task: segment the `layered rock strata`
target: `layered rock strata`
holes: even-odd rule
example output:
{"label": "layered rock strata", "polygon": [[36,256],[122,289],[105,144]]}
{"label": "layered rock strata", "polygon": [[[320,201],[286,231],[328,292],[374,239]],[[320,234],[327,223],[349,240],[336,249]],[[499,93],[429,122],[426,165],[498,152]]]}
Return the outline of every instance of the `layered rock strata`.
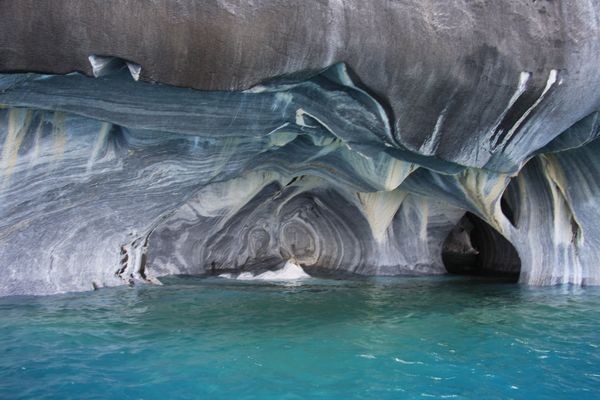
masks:
{"label": "layered rock strata", "polygon": [[[0,117],[0,294],[43,294],[136,282],[152,282],[164,274],[193,274],[279,265],[292,258],[305,267],[345,271],[366,275],[443,274],[442,244],[467,211],[496,232],[484,236],[482,248],[500,248],[496,234],[511,242],[520,260],[520,282],[532,284],[600,284],[597,214],[600,88],[600,33],[597,3],[525,2],[321,2],[290,5],[274,1],[157,2],[155,7],[141,7],[141,1],[85,2],[61,0],[49,7],[28,1],[5,1],[0,7]],[[503,252],[486,251],[486,265],[512,265]]]}

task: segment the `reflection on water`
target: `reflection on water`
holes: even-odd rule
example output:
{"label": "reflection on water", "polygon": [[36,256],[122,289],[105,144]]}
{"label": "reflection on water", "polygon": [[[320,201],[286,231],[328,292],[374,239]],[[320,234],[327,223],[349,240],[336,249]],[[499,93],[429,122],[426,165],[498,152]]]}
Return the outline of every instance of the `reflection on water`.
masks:
{"label": "reflection on water", "polygon": [[452,277],[420,278],[383,278],[344,281],[311,279],[294,283],[239,282],[217,278],[167,278],[163,287],[105,289],[94,292],[43,297],[17,297],[0,299],[0,398],[136,398],[153,399],[176,398],[246,399],[436,398],[597,398],[600,386],[600,289],[567,287],[535,288]]}

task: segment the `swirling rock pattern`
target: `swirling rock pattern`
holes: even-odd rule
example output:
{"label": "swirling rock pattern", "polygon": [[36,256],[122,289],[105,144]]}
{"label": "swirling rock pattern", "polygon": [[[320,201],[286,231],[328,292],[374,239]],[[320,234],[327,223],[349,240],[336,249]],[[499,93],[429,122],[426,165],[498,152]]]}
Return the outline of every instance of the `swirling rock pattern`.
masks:
{"label": "swirling rock pattern", "polygon": [[514,245],[521,262],[520,282],[535,284],[600,284],[597,212],[600,89],[600,32],[598,3],[590,0],[569,4],[545,1],[486,2],[456,1],[301,2],[291,7],[287,2],[235,0],[156,2],[156,7],[143,7],[138,0],[81,2],[62,0],[47,4],[11,0],[0,3],[0,71],[39,71],[64,74],[0,73],[0,294],[44,294],[126,283],[155,282],[158,275],[209,273],[224,270],[266,268],[294,257],[302,266],[374,275],[444,273],[441,255],[444,240],[467,211],[478,217]]}

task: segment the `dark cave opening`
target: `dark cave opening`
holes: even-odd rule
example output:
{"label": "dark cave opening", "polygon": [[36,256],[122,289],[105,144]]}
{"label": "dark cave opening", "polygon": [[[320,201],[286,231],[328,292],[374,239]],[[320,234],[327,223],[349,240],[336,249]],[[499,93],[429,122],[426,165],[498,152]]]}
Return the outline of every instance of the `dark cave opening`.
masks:
{"label": "dark cave opening", "polygon": [[504,215],[510,222],[514,227],[517,227],[520,216],[519,211],[520,213],[519,205],[521,201],[520,196],[521,196],[521,192],[515,179],[511,179],[508,185],[501,198],[500,204],[501,206],[501,210]]}
{"label": "dark cave opening", "polygon": [[519,255],[511,243],[486,222],[474,214],[467,212],[450,233],[444,243],[442,251],[442,259],[448,274],[493,277],[514,282],[518,282],[521,266]]}

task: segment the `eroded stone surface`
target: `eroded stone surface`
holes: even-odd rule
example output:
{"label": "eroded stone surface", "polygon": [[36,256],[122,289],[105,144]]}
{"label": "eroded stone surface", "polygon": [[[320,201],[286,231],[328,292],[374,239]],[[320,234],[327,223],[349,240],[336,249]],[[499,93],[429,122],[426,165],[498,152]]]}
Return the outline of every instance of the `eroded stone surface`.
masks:
{"label": "eroded stone surface", "polygon": [[391,144],[468,166],[515,172],[532,152],[599,107],[600,27],[598,23],[599,3],[594,0],[567,2],[539,0],[495,1],[472,0],[336,1],[217,0],[198,2],[194,0],[155,0],[150,3],[140,0],[58,0],[47,4],[32,0],[7,0],[0,3],[0,70],[66,73],[77,70],[93,75],[90,55],[117,56],[141,66],[141,79],[206,90],[244,90],[279,76],[295,74],[297,81],[343,61],[388,109],[393,129]]}
{"label": "eroded stone surface", "polygon": [[[67,73],[77,69],[97,78],[71,73],[66,75],[2,74],[0,83],[0,295],[28,293],[42,294],[135,282],[153,282],[163,274],[200,273],[278,265],[293,257],[305,268],[324,268],[366,274],[444,273],[441,251],[445,238],[467,210],[477,216],[514,244],[521,262],[521,282],[533,284],[599,284],[597,215],[598,177],[597,165],[600,97],[598,4],[589,0],[571,4],[543,1],[489,2],[455,1],[303,2],[293,5],[271,1],[157,2],[153,8],[136,1],[94,2],[56,1],[50,6],[25,0],[0,3],[0,71],[19,70]],[[205,90],[195,90],[134,80],[138,78]]]}

